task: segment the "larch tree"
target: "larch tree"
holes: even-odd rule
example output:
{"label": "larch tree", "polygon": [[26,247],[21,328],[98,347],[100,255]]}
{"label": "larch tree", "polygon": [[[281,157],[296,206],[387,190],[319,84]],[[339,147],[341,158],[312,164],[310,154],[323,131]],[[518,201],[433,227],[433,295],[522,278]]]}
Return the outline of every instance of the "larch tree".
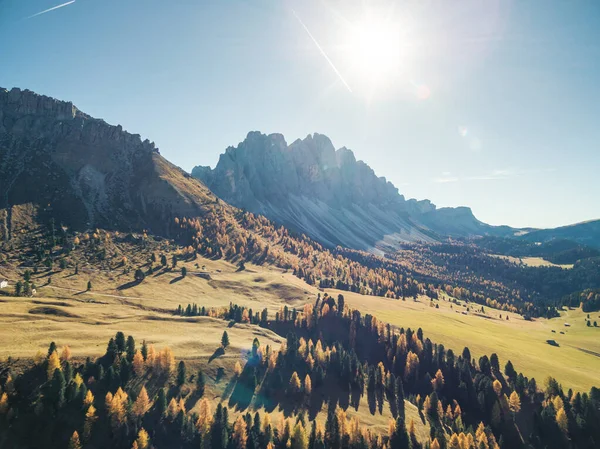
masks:
{"label": "larch tree", "polygon": [[299,393],[301,388],[301,384],[297,372],[294,371],[290,379],[289,384],[290,393],[295,394]]}
{"label": "larch tree", "polygon": [[560,408],[556,414],[556,421],[558,426],[565,435],[568,433],[568,419],[565,411],[564,408]]}
{"label": "larch tree", "polygon": [[85,397],[83,403],[84,408],[88,408],[89,406],[93,405],[94,400],[94,396],[91,390],[87,390],[86,396]]}
{"label": "larch tree", "polygon": [[438,369],[435,376],[431,381],[433,389],[436,391],[441,391],[442,387],[443,387],[445,382],[444,377],[440,369]]}
{"label": "larch tree", "polygon": [[139,449],[148,449],[150,443],[150,439],[147,431],[142,427],[138,433],[138,436],[136,440]]}
{"label": "larch tree", "polygon": [[132,407],[132,412],[135,417],[139,418],[143,416],[150,407],[150,401],[145,386],[142,386],[137,398]]}
{"label": "larch tree", "polygon": [[295,426],[292,433],[291,440],[291,449],[308,449],[308,437],[304,428],[301,422],[298,422]]}
{"label": "larch tree", "polygon": [[85,416],[83,435],[84,441],[88,441],[91,435],[93,425],[97,419],[96,414],[96,410],[94,406],[90,405],[87,410]]}
{"label": "larch tree", "polygon": [[246,449],[247,439],[248,439],[247,430],[247,426],[245,421],[241,415],[236,419],[233,428],[233,432],[232,439],[235,449]]}
{"label": "larch tree", "polygon": [[312,382],[310,377],[308,373],[305,377],[304,382],[304,393],[308,396],[310,396],[312,392]]}
{"label": "larch tree", "polygon": [[134,355],[132,364],[134,373],[139,377],[140,376],[144,373],[144,359],[142,353],[138,350],[137,350]]}
{"label": "larch tree", "polygon": [[240,378],[239,377],[242,373],[242,369],[241,365],[239,361],[236,361],[235,365],[234,366],[234,374],[236,378]]}
{"label": "larch tree", "polygon": [[68,345],[64,345],[62,349],[60,358],[62,362],[66,362],[70,360],[71,358],[71,351],[69,346]]}
{"label": "larch tree", "polygon": [[69,441],[68,448],[71,449],[80,449],[82,448],[78,432],[74,431]]}
{"label": "larch tree", "polygon": [[513,414],[514,415],[520,411],[521,407],[521,403],[520,398],[517,392],[513,391],[510,396],[509,401],[509,407]]}
{"label": "larch tree", "polygon": [[431,443],[430,446],[431,449],[440,449],[440,445],[436,437]]}
{"label": "larch tree", "polygon": [[49,355],[48,359],[47,374],[48,379],[52,379],[53,376],[56,369],[57,369],[61,370],[61,366],[60,361],[58,354],[56,350],[55,350]]}
{"label": "larch tree", "polygon": [[500,397],[500,395],[502,391],[502,385],[498,380],[494,380],[493,384],[493,388],[497,396]]}
{"label": "larch tree", "polygon": [[8,394],[5,392],[0,395],[0,415],[3,415],[7,413],[9,409],[9,407]]}

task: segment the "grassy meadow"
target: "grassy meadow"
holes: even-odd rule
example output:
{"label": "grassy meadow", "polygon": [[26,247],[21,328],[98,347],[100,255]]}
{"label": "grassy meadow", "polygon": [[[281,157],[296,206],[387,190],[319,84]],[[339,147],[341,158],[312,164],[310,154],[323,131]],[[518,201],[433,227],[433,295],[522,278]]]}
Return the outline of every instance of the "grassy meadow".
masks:
{"label": "grassy meadow", "polygon": [[[258,337],[262,344],[279,345],[282,338],[271,332],[254,326],[237,324],[230,329],[225,321],[204,317],[179,317],[171,314],[177,306],[192,303],[207,307],[226,306],[231,302],[250,307],[256,312],[268,307],[272,316],[282,304],[300,308],[308,301],[313,302],[319,290],[283,270],[247,264],[246,269],[239,272],[238,267],[225,261],[199,258],[191,262],[179,263],[176,269],[157,271],[138,284],[132,281],[133,271],[124,274],[122,269],[102,270],[82,267],[76,276],[72,268],[53,272],[51,284],[47,285],[48,273],[32,275],[32,280],[38,286],[36,296],[29,298],[0,297],[0,358],[29,358],[54,340],[58,345],[69,344],[75,356],[98,356],[104,353],[107,340],[118,331],[133,335],[140,342],[144,339],[158,347],[169,346],[180,360],[207,360],[219,345],[221,335],[226,328],[231,339],[231,348],[212,363],[234,363],[250,347],[254,337]],[[457,306],[446,299],[438,300],[439,308],[430,307],[428,299],[400,301],[327,289],[330,295],[344,294],[348,305],[399,327],[421,328],[431,340],[459,353],[467,345],[474,357],[497,352],[502,366],[510,359],[518,370],[541,383],[549,374],[555,377],[566,387],[583,392],[598,383],[596,374],[600,371],[600,328],[587,327],[584,313],[579,310],[564,311],[559,319],[526,321],[518,315],[485,308],[485,314],[473,313],[473,309],[465,316],[466,305]],[[4,270],[0,274],[14,283],[21,275],[22,269]],[[186,277],[181,276],[182,265],[189,269]],[[86,291],[87,281],[92,281],[92,291]],[[555,340],[559,346],[551,346],[546,340]],[[590,316],[600,322],[600,312]]]}
{"label": "grassy meadow", "polygon": [[[366,313],[370,313],[382,320],[399,327],[422,328],[426,337],[460,354],[465,346],[469,348],[473,357],[478,358],[485,354],[497,353],[502,367],[510,359],[516,369],[528,377],[535,377],[539,384],[550,374],[566,387],[579,391],[586,391],[599,384],[598,375],[600,371],[600,328],[588,327],[585,320],[587,316],[580,309],[561,312],[561,317],[549,320],[545,319],[527,321],[518,315],[485,307],[485,314],[473,313],[474,309],[480,310],[481,306],[471,304],[471,311],[466,315],[461,313],[467,309],[463,301],[459,306],[441,298],[438,309],[429,306],[429,299],[421,296],[416,303],[411,299],[400,301],[376,297],[367,297],[353,293],[328,290],[333,296],[343,292],[347,304]],[[600,311],[590,314],[591,321],[600,321]],[[555,340],[559,346],[549,345],[546,340]]]}

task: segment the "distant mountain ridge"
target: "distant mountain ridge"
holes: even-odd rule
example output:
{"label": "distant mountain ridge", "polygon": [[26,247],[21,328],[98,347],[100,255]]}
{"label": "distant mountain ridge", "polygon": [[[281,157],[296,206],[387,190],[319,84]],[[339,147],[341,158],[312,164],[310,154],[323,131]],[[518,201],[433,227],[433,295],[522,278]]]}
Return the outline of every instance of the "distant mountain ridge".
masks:
{"label": "distant mountain ridge", "polygon": [[428,200],[405,199],[393,184],[382,177],[378,177],[366,163],[356,159],[352,151],[344,147],[336,150],[328,137],[316,133],[288,145],[281,134],[266,135],[259,132],[250,132],[238,146],[227,148],[215,168],[196,166],[191,174],[205,183],[216,195],[233,205],[265,216],[290,228],[303,233],[329,246],[339,245],[364,250],[396,248],[404,242],[419,241],[434,241],[446,236],[465,237],[485,235],[510,236],[517,232],[512,228],[490,226],[476,219],[469,207],[438,209]]}

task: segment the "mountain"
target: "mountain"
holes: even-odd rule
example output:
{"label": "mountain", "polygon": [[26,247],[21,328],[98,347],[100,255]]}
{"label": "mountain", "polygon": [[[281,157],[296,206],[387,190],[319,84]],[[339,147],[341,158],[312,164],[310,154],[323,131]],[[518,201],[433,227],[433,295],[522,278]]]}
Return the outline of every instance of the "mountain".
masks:
{"label": "mountain", "polygon": [[264,135],[258,132],[252,132],[236,147],[229,147],[221,156],[215,168],[196,166],[191,174],[205,183],[215,194],[232,205],[263,215],[287,227],[306,234],[328,246],[338,245],[365,250],[395,248],[405,242],[418,241],[432,242],[446,236],[513,235],[515,230],[508,227],[494,227],[478,221],[468,207],[438,209],[428,200],[406,200],[392,183],[377,175],[365,162],[356,159],[352,151],[344,147],[336,150],[328,137],[316,133],[288,145],[281,134]]}
{"label": "mountain", "polygon": [[551,229],[544,229],[532,231],[525,234],[519,238],[532,242],[540,243],[549,242],[555,240],[570,240],[583,245],[600,249],[600,220],[593,220]]}
{"label": "mountain", "polygon": [[60,101],[25,90],[15,89],[0,89],[0,208],[10,224],[13,212],[25,205],[33,206],[36,215],[40,218],[55,217],[62,225],[82,229],[98,227],[109,229],[130,230],[145,230],[161,235],[169,235],[173,216],[201,216],[205,209],[205,204],[214,202],[215,198],[205,186],[163,158],[154,144],[122,129],[83,113],[69,102]]}

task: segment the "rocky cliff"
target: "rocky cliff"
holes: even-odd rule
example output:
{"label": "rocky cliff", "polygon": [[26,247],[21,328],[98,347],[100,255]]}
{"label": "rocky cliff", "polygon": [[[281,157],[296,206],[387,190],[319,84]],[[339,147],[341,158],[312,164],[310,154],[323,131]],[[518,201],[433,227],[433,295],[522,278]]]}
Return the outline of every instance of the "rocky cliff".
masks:
{"label": "rocky cliff", "polygon": [[192,175],[201,180],[216,194],[224,200],[238,207],[262,214],[290,228],[306,234],[330,246],[340,245],[360,249],[367,249],[395,247],[406,241],[431,241],[447,235],[459,236],[478,235],[497,232],[496,228],[491,227],[477,220],[468,208],[452,209],[438,209],[429,201],[406,200],[390,182],[379,176],[363,161],[357,161],[352,151],[344,147],[336,150],[329,138],[319,134],[308,135],[304,140],[297,140],[288,145],[281,134],[264,135],[258,132],[252,132],[236,147],[228,147],[213,171],[208,167],[194,167]]}
{"label": "rocky cliff", "polygon": [[54,216],[63,225],[78,228],[99,227],[125,229],[147,229],[158,234],[168,234],[172,216],[177,215],[197,216],[202,213],[202,204],[210,194],[207,188],[162,158],[154,144],[122,129],[83,113],[70,103],[15,88],[9,91],[0,87],[0,209],[5,209],[9,215],[12,207],[32,203],[40,215]]}

